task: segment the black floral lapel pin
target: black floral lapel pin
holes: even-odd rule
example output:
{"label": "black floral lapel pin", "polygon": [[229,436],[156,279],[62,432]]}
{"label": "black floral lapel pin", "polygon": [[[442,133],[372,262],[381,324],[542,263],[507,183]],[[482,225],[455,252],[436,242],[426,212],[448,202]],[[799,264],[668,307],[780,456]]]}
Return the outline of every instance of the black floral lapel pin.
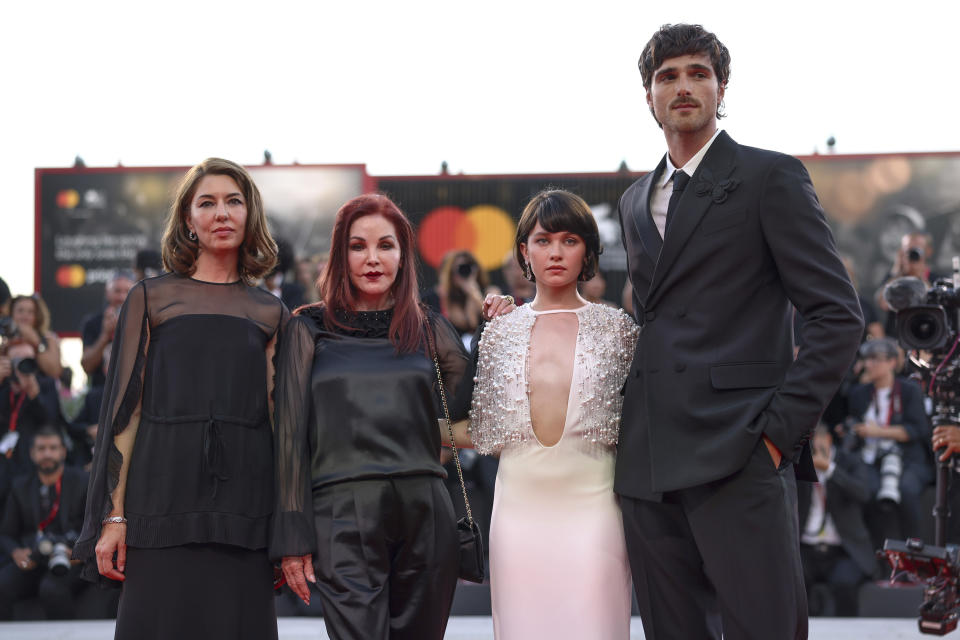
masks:
{"label": "black floral lapel pin", "polygon": [[714,202],[719,204],[725,202],[729,193],[735,190],[740,185],[740,179],[729,178],[716,182],[713,181],[711,172],[703,171],[695,186],[695,192],[697,196],[701,196],[709,195]]}

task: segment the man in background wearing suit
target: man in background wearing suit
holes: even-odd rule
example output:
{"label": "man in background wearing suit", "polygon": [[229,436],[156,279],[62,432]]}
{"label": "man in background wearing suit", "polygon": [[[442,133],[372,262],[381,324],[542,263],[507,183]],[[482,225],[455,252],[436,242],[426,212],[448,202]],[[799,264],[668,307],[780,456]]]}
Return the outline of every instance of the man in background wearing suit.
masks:
{"label": "man in background wearing suit", "polygon": [[[0,569],[0,620],[10,620],[16,600],[37,596],[48,619],[73,619],[76,613],[75,598],[85,584],[80,575],[80,565],[68,562],[74,541],[82,527],[88,479],[84,470],[64,466],[66,451],[61,430],[45,425],[37,429],[30,444],[30,456],[35,466],[35,472],[15,480],[0,521],[0,550],[13,561]],[[56,544],[65,545],[57,550]]]}
{"label": "man in background wearing suit", "polygon": [[[807,607],[799,549],[796,474],[803,479],[817,480],[807,441],[855,354],[864,327],[857,297],[845,271],[806,170],[796,158],[739,145],[717,127],[730,69],[729,51],[715,36],[696,24],[664,25],[645,46],[639,63],[648,106],[663,131],[669,151],[656,169],[636,182],[622,195],[619,210],[637,321],[643,326],[625,393],[615,484],[621,503],[636,593],[647,640],[706,638],[782,640],[807,636]],[[792,326],[794,306],[804,319],[799,352],[794,360]]]}

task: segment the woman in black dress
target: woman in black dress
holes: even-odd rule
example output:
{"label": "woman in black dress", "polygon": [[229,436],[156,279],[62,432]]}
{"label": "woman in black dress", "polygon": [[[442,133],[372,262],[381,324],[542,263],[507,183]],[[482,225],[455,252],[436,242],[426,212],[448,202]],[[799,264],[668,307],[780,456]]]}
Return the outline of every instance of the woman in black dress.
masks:
{"label": "woman in black dress", "polygon": [[170,212],[163,241],[163,262],[169,273],[139,282],[129,293],[118,319],[97,437],[84,528],[73,555],[86,562],[85,574],[123,582],[115,638],[276,639],[277,635],[271,568],[266,549],[273,494],[272,438],[268,400],[273,352],[277,336],[289,313],[277,298],[249,284],[273,267],[277,249],[267,230],[260,194],[246,170],[232,162],[212,157],[192,168],[183,179]]}
{"label": "woman in black dress", "polygon": [[[290,587],[307,603],[311,597],[307,582],[316,582],[328,632],[335,640],[440,640],[443,636],[457,580],[458,544],[452,504],[443,483],[445,473],[439,461],[441,442],[437,425],[441,412],[430,343],[435,344],[447,392],[453,397],[463,381],[469,359],[454,328],[442,317],[424,310],[418,302],[412,227],[394,203],[382,195],[363,195],[348,202],[339,210],[334,226],[330,258],[321,282],[322,302],[298,309],[281,340],[276,392],[276,461],[278,492],[270,555],[281,560]],[[452,402],[453,416],[465,417],[467,401]]]}

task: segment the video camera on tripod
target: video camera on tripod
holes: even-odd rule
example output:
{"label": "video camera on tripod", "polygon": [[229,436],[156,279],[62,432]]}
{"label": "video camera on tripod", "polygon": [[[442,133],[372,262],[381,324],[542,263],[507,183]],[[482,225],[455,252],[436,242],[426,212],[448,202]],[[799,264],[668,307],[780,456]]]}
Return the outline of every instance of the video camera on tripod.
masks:
{"label": "video camera on tripod", "polygon": [[[887,285],[883,294],[886,301],[897,313],[897,331],[900,344],[911,353],[910,358],[919,370],[924,390],[934,403],[933,426],[960,425],[960,293],[960,258],[953,257],[953,280],[939,279],[928,289],[920,279],[911,277],[898,278]],[[932,546],[915,537],[904,541],[886,539],[881,555],[891,566],[891,580],[898,574],[905,573],[924,586],[924,600],[920,607],[918,624],[921,634],[944,635],[956,629],[960,618],[960,547],[945,544],[947,520],[949,516],[947,490],[954,463],[952,459],[937,462],[936,500],[933,512],[935,523],[935,540]]]}

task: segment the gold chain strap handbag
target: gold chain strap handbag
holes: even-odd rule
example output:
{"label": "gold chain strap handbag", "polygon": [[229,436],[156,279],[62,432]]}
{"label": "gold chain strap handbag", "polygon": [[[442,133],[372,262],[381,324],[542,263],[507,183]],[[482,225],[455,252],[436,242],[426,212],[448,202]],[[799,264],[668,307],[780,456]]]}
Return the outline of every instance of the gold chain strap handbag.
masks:
{"label": "gold chain strap handbag", "polygon": [[466,511],[466,517],[458,519],[456,526],[459,543],[459,577],[464,580],[476,583],[482,583],[485,577],[483,554],[483,545],[482,536],[478,526],[473,518],[453,432],[448,406],[431,325],[428,320],[425,327],[428,344],[431,350],[439,388],[444,414],[447,424],[451,447],[459,479]]}

